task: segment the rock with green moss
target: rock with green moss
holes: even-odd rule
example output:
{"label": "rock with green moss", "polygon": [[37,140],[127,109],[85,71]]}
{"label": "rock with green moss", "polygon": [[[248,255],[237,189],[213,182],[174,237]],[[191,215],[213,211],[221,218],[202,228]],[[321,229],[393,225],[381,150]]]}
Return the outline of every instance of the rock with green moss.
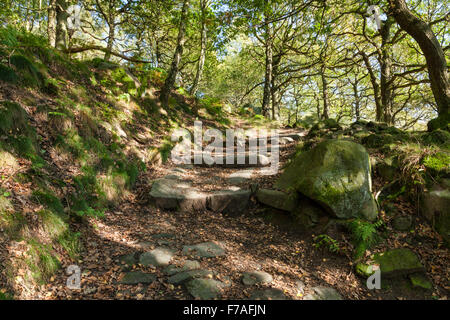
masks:
{"label": "rock with green moss", "polygon": [[361,263],[358,263],[355,268],[357,274],[363,277],[367,278],[371,276],[375,271],[375,266],[373,265]]}
{"label": "rock with green moss", "polygon": [[320,204],[330,212],[339,218],[345,219],[352,218],[362,218],[368,220],[373,220],[378,216],[377,207],[371,191],[371,183],[369,155],[363,146],[350,141],[340,140],[329,140],[319,144],[314,148],[297,156],[291,164],[286,169],[277,182],[275,187],[290,191],[297,191]]}
{"label": "rock with green moss", "polygon": [[269,206],[282,210],[287,211],[291,211],[295,209],[297,205],[297,200],[295,196],[279,191],[275,190],[263,189],[259,189],[256,193],[256,197],[258,201]]}
{"label": "rock with green moss", "polygon": [[440,151],[433,154],[426,156],[423,160],[423,165],[430,171],[434,174],[441,174],[450,173],[450,153],[445,151]]}
{"label": "rock with green moss", "polygon": [[391,144],[395,141],[392,135],[388,134],[372,134],[362,139],[362,144],[369,148],[378,148]]}
{"label": "rock with green moss", "polygon": [[438,129],[437,130],[427,133],[425,133],[422,137],[422,141],[427,145],[435,145],[448,147],[450,144],[450,132],[444,130]]}
{"label": "rock with green moss", "polygon": [[428,125],[428,131],[431,132],[440,129],[448,131],[450,131],[450,113],[447,112],[447,113],[440,115],[439,116],[439,117],[432,120],[428,122],[427,127]]}
{"label": "rock with green moss", "polygon": [[375,255],[374,260],[375,264],[380,266],[381,273],[382,277],[387,277],[387,278],[410,274],[425,271],[424,267],[421,263],[416,254],[412,251],[408,249],[404,248],[400,248],[391,250],[381,253]]}
{"label": "rock with green moss", "polygon": [[414,288],[421,288],[427,290],[432,290],[433,288],[432,284],[427,278],[424,274],[418,273],[414,274],[411,274],[409,277]]}
{"label": "rock with green moss", "polygon": [[435,184],[430,190],[423,193],[421,198],[422,198],[420,209],[421,209],[421,213],[434,227],[439,234],[443,237],[448,246],[450,243],[450,190],[443,184]]}

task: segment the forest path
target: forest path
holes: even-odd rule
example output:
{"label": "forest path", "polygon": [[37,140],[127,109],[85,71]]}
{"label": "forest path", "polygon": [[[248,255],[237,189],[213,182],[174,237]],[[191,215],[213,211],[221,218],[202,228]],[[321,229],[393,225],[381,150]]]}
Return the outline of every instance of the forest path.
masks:
{"label": "forest path", "polygon": [[[82,272],[80,289],[70,290],[66,285],[67,276],[63,269],[44,290],[46,299],[136,299],[140,300],[171,299],[292,299],[299,300],[322,299],[394,299],[398,297],[398,292],[380,293],[367,290],[365,281],[355,275],[351,259],[344,255],[331,255],[325,250],[315,249],[312,233],[299,232],[288,215],[278,210],[264,207],[256,201],[252,192],[248,198],[248,202],[244,206],[240,197],[225,203],[233,208],[242,208],[241,212],[213,210],[208,206],[194,210],[170,210],[155,206],[149,195],[152,186],[148,183],[160,179],[188,183],[190,192],[195,189],[201,192],[252,190],[256,184],[260,188],[271,188],[279,173],[269,175],[261,174],[261,168],[234,168],[215,166],[177,166],[169,162],[152,170],[137,185],[138,194],[131,194],[115,211],[107,212],[104,219],[92,219],[78,230],[83,234],[84,250],[77,264]],[[295,150],[296,142],[292,141],[280,151],[280,170]],[[419,298],[408,296],[404,298]]]}

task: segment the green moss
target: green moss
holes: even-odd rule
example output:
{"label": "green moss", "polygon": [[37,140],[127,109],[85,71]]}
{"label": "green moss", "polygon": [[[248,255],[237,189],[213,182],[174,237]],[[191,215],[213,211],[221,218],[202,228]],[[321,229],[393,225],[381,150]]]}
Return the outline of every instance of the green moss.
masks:
{"label": "green moss", "polygon": [[438,152],[434,154],[426,156],[423,160],[423,163],[426,168],[433,171],[437,173],[441,173],[449,172],[450,170],[450,156],[448,153],[444,152]]}
{"label": "green moss", "polygon": [[18,77],[15,71],[12,69],[0,63],[0,80],[3,81],[14,84],[18,82]]}
{"label": "green moss", "polygon": [[363,138],[362,139],[362,144],[369,148],[378,148],[391,144],[395,141],[391,134],[372,134],[368,136]]}
{"label": "green moss", "polygon": [[10,63],[15,66],[16,69],[22,78],[22,83],[26,86],[36,87],[40,87],[44,85],[45,77],[38,69],[28,58],[23,55],[13,55],[10,59]]}
{"label": "green moss", "polygon": [[10,294],[6,292],[1,291],[1,288],[0,290],[0,300],[13,300],[13,296]]}
{"label": "green moss", "polygon": [[409,277],[413,286],[413,287],[420,288],[427,290],[432,290],[433,288],[433,286],[431,282],[427,279],[425,275],[418,273],[416,274],[411,274]]}
{"label": "green moss", "polygon": [[441,146],[446,148],[450,148],[450,132],[439,129],[436,130],[425,134],[421,137],[425,145],[434,145]]}
{"label": "green moss", "polygon": [[361,276],[367,278],[369,277],[375,272],[374,267],[373,265],[369,265],[362,263],[357,263],[356,268],[356,273]]}
{"label": "green moss", "polygon": [[374,260],[380,267],[382,275],[387,277],[404,274],[409,274],[425,270],[423,266],[414,252],[408,249],[401,248],[399,249],[395,249],[378,254],[374,255]]}
{"label": "green moss", "polygon": [[59,269],[61,265],[59,259],[53,252],[51,245],[46,245],[42,244],[35,240],[29,238],[28,243],[30,248],[27,253],[28,257],[26,261],[28,266],[32,272],[32,276],[38,283],[43,284]]}
{"label": "green moss", "polygon": [[33,198],[39,203],[45,206],[45,207],[62,216],[64,215],[64,208],[60,200],[54,194],[49,191],[41,190],[35,190],[32,194]]}

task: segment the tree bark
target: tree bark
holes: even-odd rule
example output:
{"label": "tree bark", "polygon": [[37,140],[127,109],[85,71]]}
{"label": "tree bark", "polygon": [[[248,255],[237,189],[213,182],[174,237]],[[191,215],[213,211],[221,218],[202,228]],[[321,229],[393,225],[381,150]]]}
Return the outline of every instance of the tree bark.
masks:
{"label": "tree bark", "polygon": [[387,20],[383,24],[380,32],[381,34],[382,41],[380,63],[380,88],[382,111],[383,111],[381,119],[380,119],[388,124],[392,124],[392,108],[393,104],[392,97],[392,86],[391,82],[392,74],[391,70],[392,66],[392,58],[391,45],[389,44],[390,38],[390,33],[391,27],[393,23],[393,18],[389,16]]}
{"label": "tree bark", "polygon": [[107,51],[105,52],[104,59],[105,61],[109,61],[111,57],[111,54],[115,37],[115,24],[114,17],[110,16],[109,23],[108,21],[109,29],[107,45],[107,48],[106,46]]}
{"label": "tree bark", "polygon": [[185,40],[186,27],[189,5],[189,0],[184,0],[180,19],[178,36],[177,39],[177,45],[169,72],[165,82],[164,86],[161,91],[160,100],[163,106],[167,108],[169,101],[169,97],[175,83],[177,75],[179,71],[179,67],[181,60],[186,39]]}
{"label": "tree bark", "polygon": [[325,64],[322,64],[321,71],[322,91],[323,107],[323,111],[321,117],[323,119],[328,119],[329,117],[328,111],[329,107],[328,88],[328,82],[325,74],[326,68]]}
{"label": "tree bark", "polygon": [[48,18],[47,29],[49,44],[52,48],[56,46],[56,23],[57,25],[56,18],[56,0],[49,0],[48,13]]}
{"label": "tree bark", "polygon": [[67,11],[68,6],[66,0],[56,0],[56,38],[55,47],[58,49],[63,51],[67,49],[68,30],[67,25],[67,20],[68,16]]}
{"label": "tree bark", "polygon": [[205,62],[207,45],[207,33],[206,18],[207,0],[200,0],[201,14],[201,47],[199,61],[197,67],[196,78],[195,76],[194,82],[190,91],[190,94],[195,96],[198,90],[200,81],[201,79]]}
{"label": "tree bark", "polygon": [[448,117],[450,105],[450,85],[446,59],[442,48],[430,26],[415,15],[408,9],[405,0],[389,0],[390,10],[391,14],[399,25],[404,30],[417,41],[426,59],[431,86],[432,91],[438,108],[439,116],[444,115]]}
{"label": "tree bark", "polygon": [[374,97],[376,108],[376,121],[382,121],[383,115],[383,111],[381,99],[380,94],[380,87],[377,80],[372,68],[368,57],[364,52],[360,52],[367,69],[369,73],[370,80],[373,88],[374,93]]}
{"label": "tree bark", "polygon": [[265,73],[264,86],[262,108],[262,112],[263,116],[268,117],[270,108],[271,96],[271,88],[273,72],[273,57],[272,38],[272,34],[270,25],[268,22],[268,17],[265,17]]}

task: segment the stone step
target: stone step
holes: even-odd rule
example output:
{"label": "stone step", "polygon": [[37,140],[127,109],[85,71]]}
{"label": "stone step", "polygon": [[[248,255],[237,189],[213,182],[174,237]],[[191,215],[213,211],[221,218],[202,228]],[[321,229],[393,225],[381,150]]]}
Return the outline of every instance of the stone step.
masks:
{"label": "stone step", "polygon": [[195,158],[194,154],[191,158],[191,162],[196,166],[207,167],[219,167],[238,168],[259,167],[263,167],[270,166],[270,157],[262,155],[251,156],[250,153],[247,152],[243,154],[241,153],[234,153],[232,162],[227,163],[227,155],[216,156],[210,155],[214,157],[214,163],[210,164],[206,163],[205,159],[203,156],[207,154],[203,153],[202,155],[202,163],[198,164],[195,163]]}
{"label": "stone step", "polygon": [[210,210],[227,214],[237,214],[242,212],[247,209],[252,192],[249,190],[244,190],[237,188],[233,190],[224,190],[208,192],[202,192],[194,189],[189,182],[176,179],[169,179],[164,178],[154,181],[150,193],[150,197],[156,206],[162,209],[171,210],[179,210],[191,212],[202,210]]}

